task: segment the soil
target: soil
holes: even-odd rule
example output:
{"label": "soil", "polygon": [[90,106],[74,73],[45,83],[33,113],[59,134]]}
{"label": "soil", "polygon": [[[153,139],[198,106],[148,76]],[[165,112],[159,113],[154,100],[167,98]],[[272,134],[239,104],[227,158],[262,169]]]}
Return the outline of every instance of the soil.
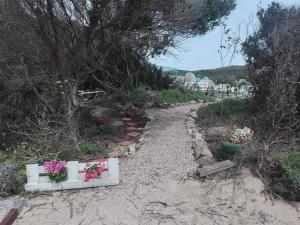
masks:
{"label": "soil", "polygon": [[193,225],[202,224],[209,225],[222,224],[241,225],[246,224],[293,225],[300,224],[300,204],[278,200],[274,202],[263,194],[264,187],[262,182],[256,178],[246,169],[242,169],[236,179],[222,179],[220,175],[203,180],[199,180],[193,176],[196,165],[191,148],[191,138],[187,133],[184,122],[186,115],[192,108],[196,109],[202,104],[194,104],[164,109],[152,109],[147,111],[148,116],[153,119],[146,127],[145,136],[146,140],[138,152],[120,161],[120,170],[121,184],[114,187],[48,193],[29,200],[29,206],[25,208],[14,224],[19,225],[43,224],[52,225],[95,225],[126,224],[131,225],[186,224]]}

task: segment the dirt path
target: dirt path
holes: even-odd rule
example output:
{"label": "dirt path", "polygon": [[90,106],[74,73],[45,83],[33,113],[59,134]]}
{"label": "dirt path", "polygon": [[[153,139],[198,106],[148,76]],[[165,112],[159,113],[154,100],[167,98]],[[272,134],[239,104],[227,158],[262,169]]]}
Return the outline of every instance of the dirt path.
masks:
{"label": "dirt path", "polygon": [[48,225],[108,225],[112,224],[127,225],[185,224],[189,225],[208,224],[230,224],[234,225],[253,224],[284,224],[295,225],[300,223],[299,204],[293,206],[280,200],[273,204],[261,194],[263,187],[261,182],[250,174],[247,170],[243,170],[235,183],[233,179],[226,180],[215,177],[201,182],[187,176],[196,168],[191,152],[191,138],[187,135],[184,123],[185,116],[192,107],[196,108],[200,105],[190,105],[161,110],[149,110],[149,114],[153,119],[146,134],[147,140],[138,152],[121,161],[120,167],[121,185],[114,187],[50,193],[30,200],[29,207],[24,209],[16,222],[17,225],[37,224]]}

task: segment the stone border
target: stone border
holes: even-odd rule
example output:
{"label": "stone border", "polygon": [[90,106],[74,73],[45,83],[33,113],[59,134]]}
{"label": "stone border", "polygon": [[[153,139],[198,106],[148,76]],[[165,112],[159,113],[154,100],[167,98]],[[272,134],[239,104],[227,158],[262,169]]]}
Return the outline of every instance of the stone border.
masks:
{"label": "stone border", "polygon": [[203,131],[202,131],[197,127],[196,122],[196,121],[198,117],[196,111],[192,109],[186,116],[185,123],[188,135],[192,137],[192,143],[193,157],[194,155],[196,161],[200,168],[206,165],[209,165],[215,162],[214,158],[212,154],[207,145],[206,140],[205,142]]}

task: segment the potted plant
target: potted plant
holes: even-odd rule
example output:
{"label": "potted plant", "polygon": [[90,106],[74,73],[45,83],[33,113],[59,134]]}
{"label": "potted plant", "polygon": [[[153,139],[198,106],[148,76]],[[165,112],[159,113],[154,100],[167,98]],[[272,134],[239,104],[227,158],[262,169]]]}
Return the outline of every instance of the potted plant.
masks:
{"label": "potted plant", "polygon": [[65,181],[67,178],[67,174],[66,161],[62,161],[52,160],[50,161],[45,161],[44,164],[45,171],[47,172],[46,174],[50,179],[51,180],[56,182],[57,183]]}
{"label": "potted plant", "polygon": [[253,132],[250,128],[246,127],[242,128],[244,129],[234,127],[234,129],[229,132],[226,138],[221,141],[221,155],[225,158],[232,159],[235,155],[240,153],[245,146],[252,140],[253,136]]}

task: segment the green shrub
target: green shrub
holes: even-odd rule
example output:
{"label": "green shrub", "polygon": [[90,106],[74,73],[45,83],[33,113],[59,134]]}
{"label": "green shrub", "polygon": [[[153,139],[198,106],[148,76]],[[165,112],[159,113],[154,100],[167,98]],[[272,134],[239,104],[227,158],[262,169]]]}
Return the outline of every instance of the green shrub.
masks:
{"label": "green shrub", "polygon": [[78,149],[81,155],[92,155],[101,154],[105,157],[109,156],[108,155],[108,150],[104,148],[101,148],[101,146],[99,144],[91,142],[80,142],[82,143],[78,144]]}
{"label": "green shrub", "polygon": [[293,150],[289,150],[291,151],[285,152],[280,154],[279,159],[280,164],[282,168],[286,171],[289,177],[291,177],[300,178],[300,151]]}
{"label": "green shrub", "polygon": [[99,126],[99,130],[100,130],[102,134],[111,134],[112,132],[112,128],[107,124],[102,124]]}
{"label": "green shrub", "polygon": [[81,153],[85,155],[89,155],[95,152],[95,146],[96,148],[95,144],[88,142],[83,142],[79,144],[78,147],[78,148],[80,152]]}
{"label": "green shrub", "polygon": [[300,201],[300,177],[297,178],[293,177],[293,178],[286,175],[282,175],[284,176],[272,178],[273,179],[270,185],[270,189],[275,193],[284,198],[291,201]]}
{"label": "green shrub", "polygon": [[228,119],[232,118],[248,111],[248,106],[249,104],[247,100],[234,100],[228,99],[230,100],[225,100],[222,102],[215,103],[211,104],[204,108],[200,108],[197,113],[200,120],[204,119],[205,117],[212,116],[216,116],[221,118]]}
{"label": "green shrub", "polygon": [[270,189],[275,193],[283,197],[288,200],[295,201],[300,201],[300,152],[293,149],[282,153],[278,156],[279,167],[273,170],[278,172],[274,174],[276,174],[272,179],[270,185]]}
{"label": "green shrub", "polygon": [[25,182],[25,180],[23,176],[22,175],[13,164],[7,161],[7,162],[0,164],[0,197],[5,197],[12,194],[16,194],[18,190],[22,187]]}

